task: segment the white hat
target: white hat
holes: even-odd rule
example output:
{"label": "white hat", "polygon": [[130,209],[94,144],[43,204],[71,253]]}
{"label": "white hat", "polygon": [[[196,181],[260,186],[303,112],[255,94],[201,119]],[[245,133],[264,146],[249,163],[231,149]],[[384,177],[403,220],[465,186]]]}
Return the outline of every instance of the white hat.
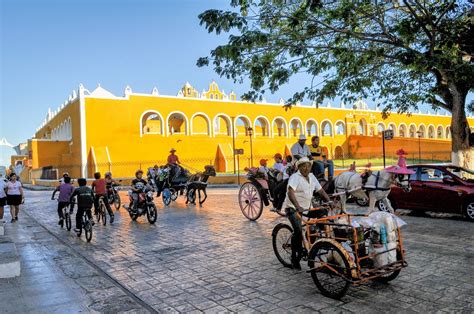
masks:
{"label": "white hat", "polygon": [[305,135],[304,134],[300,134],[299,136],[299,140],[306,140],[307,139]]}
{"label": "white hat", "polygon": [[299,159],[296,163],[296,167],[298,168],[301,164],[308,163],[312,165],[313,161],[308,159],[308,157],[303,157]]}

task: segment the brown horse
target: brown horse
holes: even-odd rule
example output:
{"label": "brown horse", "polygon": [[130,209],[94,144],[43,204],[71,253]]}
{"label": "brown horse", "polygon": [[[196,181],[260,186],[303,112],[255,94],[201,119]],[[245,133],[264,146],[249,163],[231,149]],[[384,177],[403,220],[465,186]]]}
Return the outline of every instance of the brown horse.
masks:
{"label": "brown horse", "polygon": [[[199,172],[190,176],[187,182],[186,204],[190,203],[195,205],[196,197],[197,192],[200,207],[204,203],[207,198],[206,187],[207,189],[207,182],[210,176],[216,176],[216,172],[214,166],[209,165],[205,167],[204,172]],[[204,199],[201,199],[201,191],[204,195]]]}

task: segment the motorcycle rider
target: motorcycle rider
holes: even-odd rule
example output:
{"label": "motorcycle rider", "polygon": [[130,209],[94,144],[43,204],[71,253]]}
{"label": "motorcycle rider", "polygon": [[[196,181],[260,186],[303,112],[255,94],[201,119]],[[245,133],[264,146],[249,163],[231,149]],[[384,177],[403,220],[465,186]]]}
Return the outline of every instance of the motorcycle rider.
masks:
{"label": "motorcycle rider", "polygon": [[110,218],[110,223],[113,223],[114,219],[114,214],[112,210],[108,201],[107,194],[106,185],[106,181],[105,179],[101,179],[101,175],[99,171],[93,174],[95,179],[92,184],[92,189],[95,194],[94,203],[95,213],[96,217],[99,213],[99,201],[100,197],[104,197],[104,203],[109,214]]}
{"label": "motorcycle rider", "polygon": [[138,193],[141,191],[135,186],[139,183],[142,183],[143,185],[147,185],[147,181],[142,178],[143,174],[143,172],[141,169],[137,170],[135,174],[135,178],[131,183],[131,194],[133,201],[133,202],[131,206],[132,211],[137,209],[138,201]]}

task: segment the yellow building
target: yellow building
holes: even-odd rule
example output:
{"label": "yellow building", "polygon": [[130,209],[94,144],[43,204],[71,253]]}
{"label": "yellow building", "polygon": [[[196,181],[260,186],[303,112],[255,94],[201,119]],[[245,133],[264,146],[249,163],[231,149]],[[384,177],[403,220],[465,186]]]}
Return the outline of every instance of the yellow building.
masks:
{"label": "yellow building", "polygon": [[[413,149],[419,145],[418,133],[426,151],[449,153],[451,117],[447,115],[414,113],[410,116],[393,114],[383,121],[380,110],[370,110],[362,100],[350,106],[340,105],[336,107],[329,104],[319,107],[297,104],[289,111],[282,108],[283,103],[251,103],[237,100],[235,93],[226,94],[212,81],[208,90],[200,93],[187,82],[176,96],[160,95],[155,87],[150,94],[134,93],[128,85],[123,96],[117,96],[99,86],[91,92],[81,85],[78,92],[73,91],[68,100],[55,111],[49,110],[46,118],[36,131],[35,137],[29,140],[29,152],[32,178],[38,178],[53,170],[59,172],[68,171],[75,177],[81,176],[90,177],[94,171],[112,171],[116,177],[130,177],[138,167],[144,168],[158,164],[164,164],[171,148],[175,148],[183,164],[193,169],[202,169],[207,164],[215,164],[219,172],[234,170],[233,139],[237,148],[244,148],[244,155],[238,157],[241,169],[252,163],[256,165],[261,158],[271,158],[276,151],[287,155],[291,146],[301,133],[308,136],[321,135],[321,145],[326,147],[331,158],[364,156],[364,143],[379,143],[379,132],[386,129],[393,129],[397,141],[391,143]],[[474,126],[474,120],[471,116],[469,123]]]}

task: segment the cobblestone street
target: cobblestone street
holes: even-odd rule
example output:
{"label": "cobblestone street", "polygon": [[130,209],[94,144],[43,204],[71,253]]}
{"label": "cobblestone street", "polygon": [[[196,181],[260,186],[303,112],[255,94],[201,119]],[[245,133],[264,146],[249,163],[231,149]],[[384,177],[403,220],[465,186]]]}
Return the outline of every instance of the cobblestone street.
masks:
{"label": "cobblestone street", "polygon": [[[408,225],[403,228],[409,266],[403,270],[398,278],[389,284],[374,283],[350,288],[348,293],[340,302],[321,295],[308,273],[284,268],[275,257],[271,243],[271,232],[276,223],[286,221],[264,208],[264,215],[256,222],[249,222],[240,211],[237,200],[237,189],[212,189],[203,207],[185,206],[182,196],[167,209],[158,199],[158,222],[151,226],[143,216],[133,223],[123,208],[116,212],[116,219],[113,225],[104,226],[96,224],[92,241],[88,243],[57,225],[56,202],[50,200],[51,191],[28,191],[18,225],[36,224],[37,239],[24,245],[36,245],[35,249],[43,255],[46,250],[51,253],[44,259],[58,271],[58,275],[69,279],[71,287],[82,286],[83,304],[81,311],[108,310],[138,311],[180,312],[201,311],[212,312],[233,311],[320,312],[441,311],[474,311],[474,224],[458,218],[434,218],[423,216],[402,216]],[[11,299],[6,281],[0,279],[0,296],[2,300]],[[22,257],[22,274],[19,280],[26,280],[31,267]],[[51,238],[46,245],[41,245],[41,234]],[[122,191],[122,202],[128,202]],[[9,235],[18,243],[14,233]]]}

